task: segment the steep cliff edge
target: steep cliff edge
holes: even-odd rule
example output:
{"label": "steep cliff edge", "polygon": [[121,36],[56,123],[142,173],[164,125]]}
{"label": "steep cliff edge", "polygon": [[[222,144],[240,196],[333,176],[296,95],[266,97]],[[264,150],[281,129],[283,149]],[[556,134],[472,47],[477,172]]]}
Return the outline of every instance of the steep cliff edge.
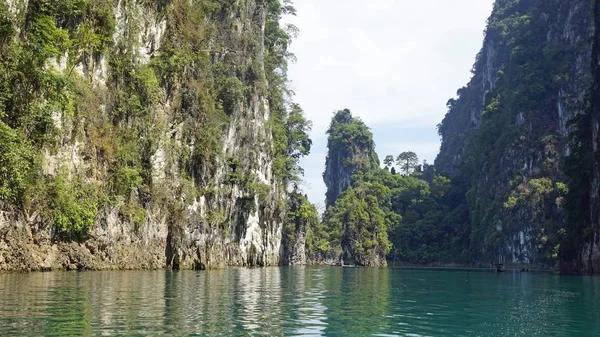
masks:
{"label": "steep cliff edge", "polygon": [[586,0],[552,1],[527,0],[517,1],[498,0],[489,19],[483,46],[473,69],[473,76],[468,85],[458,91],[458,98],[449,100],[447,114],[438,128],[443,141],[435,166],[438,171],[449,176],[462,199],[454,208],[468,208],[468,216],[463,218],[466,225],[456,225],[468,229],[464,235],[469,238],[464,249],[469,251],[468,263],[493,262],[555,266],[565,235],[569,235],[570,228],[566,221],[565,200],[567,192],[567,180],[562,166],[563,160],[571,151],[569,121],[584,111],[589,84],[592,49],[592,38],[594,34],[593,1]]}
{"label": "steep cliff edge", "polygon": [[592,55],[591,84],[587,98],[588,104],[583,114],[579,115],[574,119],[573,146],[572,154],[565,160],[565,170],[569,178],[569,192],[567,200],[568,219],[568,230],[561,245],[560,261],[562,270],[573,272],[600,273],[600,175],[598,149],[599,141],[600,91],[600,2],[596,1],[594,12],[595,30]]}
{"label": "steep cliff edge", "polygon": [[290,34],[278,23],[282,15],[294,9],[275,0],[197,1],[68,0],[20,0],[0,3],[0,164],[0,270],[148,268],[207,268],[231,265],[279,265],[287,199],[286,186],[297,170],[297,158],[308,153],[289,140],[290,133],[305,132],[304,125],[287,125],[288,97],[285,74]]}
{"label": "steep cliff edge", "polygon": [[591,117],[593,160],[593,173],[590,191],[591,235],[581,251],[581,259],[583,263],[583,270],[592,273],[600,273],[600,153],[599,149],[600,145],[600,46],[600,3],[596,1],[594,13],[595,15],[595,35],[592,59],[593,77],[593,82],[590,92],[590,104],[588,112]]}

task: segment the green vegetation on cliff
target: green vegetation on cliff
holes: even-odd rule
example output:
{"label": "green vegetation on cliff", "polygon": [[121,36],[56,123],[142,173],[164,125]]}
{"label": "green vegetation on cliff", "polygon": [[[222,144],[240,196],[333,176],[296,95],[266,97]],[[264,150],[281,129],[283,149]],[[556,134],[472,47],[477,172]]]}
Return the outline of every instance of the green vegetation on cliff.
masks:
{"label": "green vegetation on cliff", "polygon": [[[361,264],[372,264],[362,257],[366,252],[395,261],[478,264],[503,263],[555,267],[560,259],[562,269],[576,271],[600,270],[598,242],[600,220],[598,186],[600,179],[595,158],[598,96],[597,71],[598,35],[594,27],[593,2],[574,0],[548,3],[536,0],[497,0],[488,22],[482,49],[477,56],[470,82],[457,92],[457,97],[449,100],[447,115],[437,127],[443,143],[434,165],[419,166],[417,155],[409,151],[384,157],[385,171],[368,160],[374,152],[371,134],[361,121],[353,121],[349,112],[337,112],[329,131],[329,152],[324,176],[327,187],[327,210],[324,221],[337,241],[329,240]],[[383,228],[388,232],[385,239],[380,234]],[[385,226],[379,221],[384,214]],[[594,33],[597,39],[592,50]]]}
{"label": "green vegetation on cliff", "polygon": [[358,172],[365,172],[373,169],[379,167],[379,160],[374,150],[374,144],[371,131],[360,119],[353,118],[349,110],[345,109],[335,113],[327,131],[328,137],[328,152],[325,171],[323,175],[324,181],[327,187],[326,200],[327,206],[332,205],[339,196],[350,184],[352,176]]}
{"label": "green vegetation on cliff", "polygon": [[352,116],[350,110],[346,109],[335,112],[328,130],[328,152],[325,171],[323,177],[327,187],[326,200],[328,207],[323,220],[328,232],[328,236],[333,254],[339,256],[341,250],[345,260],[354,261],[362,265],[378,265],[385,264],[384,257],[388,250],[387,228],[376,198],[370,195],[369,191],[362,188],[354,188],[359,182],[357,177],[378,169],[379,165],[370,129],[359,119]]}
{"label": "green vegetation on cliff", "polygon": [[299,189],[303,174],[299,159],[311,153],[310,124],[288,86],[287,65],[295,58],[288,50],[298,28],[281,23],[284,16],[296,14],[289,0],[239,1],[199,0],[138,1],[78,0],[18,0],[0,3],[0,209],[12,221],[23,221],[30,242],[85,241],[119,232],[131,243],[157,239],[165,244],[167,266],[201,268],[226,258],[236,265],[295,263],[344,260],[363,265],[383,265],[390,261],[480,264],[499,262],[554,267],[559,260],[564,270],[600,271],[600,216],[598,138],[599,38],[590,1],[497,0],[487,24],[483,46],[476,59],[471,80],[447,105],[447,114],[437,128],[443,143],[434,165],[420,164],[416,153],[408,151],[386,156],[381,169],[371,130],[347,109],[335,112],[328,130],[328,153],[323,178],[328,189],[322,222],[316,208]]}
{"label": "green vegetation on cliff", "polygon": [[590,4],[577,5],[574,1],[550,4],[540,1],[496,1],[488,23],[484,45],[476,60],[471,81],[457,92],[458,98],[448,101],[448,113],[438,128],[443,140],[440,153],[435,162],[435,170],[449,176],[454,184],[450,192],[457,197],[446,204],[450,210],[462,214],[453,225],[466,240],[458,240],[456,249],[466,252],[456,257],[456,262],[471,263],[485,263],[502,262],[555,266],[564,236],[571,231],[565,221],[566,178],[561,166],[569,143],[568,120],[579,112],[584,104],[581,95],[586,86],[584,74],[587,65],[577,65],[577,56],[586,59],[588,25],[590,18],[586,9]]}
{"label": "green vegetation on cliff", "polygon": [[[252,216],[259,217],[260,229],[273,234],[285,223],[288,205],[287,188],[300,180],[303,173],[298,160],[310,152],[310,123],[299,106],[293,102],[287,79],[287,63],[295,57],[287,50],[298,29],[281,23],[282,16],[296,14],[290,1],[268,0],[259,3],[209,0],[130,1],[84,0],[18,0],[0,3],[0,209],[30,215],[35,225],[49,231],[53,241],[87,240],[93,229],[108,221],[113,225],[140,230],[144,227],[167,225],[167,265],[204,264],[210,258],[203,252],[216,245],[225,250],[225,243],[242,241]],[[253,247],[243,264],[277,263],[278,258],[266,262],[266,253]],[[201,241],[201,235],[212,238],[203,247],[189,248]],[[280,243],[264,241],[264,245],[276,246]]]}
{"label": "green vegetation on cliff", "polygon": [[596,1],[594,10],[595,26],[591,62],[591,82],[586,97],[587,105],[584,111],[573,118],[572,144],[572,153],[566,158],[564,166],[565,173],[569,178],[569,190],[566,200],[568,230],[561,233],[560,260],[562,269],[573,272],[579,272],[600,273],[600,198],[598,186],[600,185],[600,157],[597,150],[600,139],[597,131],[600,124],[600,3]]}

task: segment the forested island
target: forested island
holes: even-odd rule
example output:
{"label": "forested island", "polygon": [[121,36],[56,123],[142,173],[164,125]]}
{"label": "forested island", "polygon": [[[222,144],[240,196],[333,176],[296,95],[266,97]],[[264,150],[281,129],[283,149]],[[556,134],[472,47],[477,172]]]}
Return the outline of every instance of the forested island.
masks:
{"label": "forested island", "polygon": [[347,109],[334,112],[328,131],[328,150],[323,177],[327,187],[326,210],[321,215],[300,188],[303,171],[299,161],[311,152],[310,123],[290,91],[286,65],[294,58],[288,49],[297,28],[282,23],[283,16],[296,14],[290,0],[28,0],[0,2],[0,270],[203,269],[230,266],[256,266],[347,263],[368,266],[408,263],[412,264],[486,266],[492,263],[590,273],[600,273],[600,120],[600,2],[591,0],[497,0],[489,17],[481,50],[476,57],[470,82],[447,102],[447,114],[437,127],[443,144],[434,163],[422,163],[411,149],[401,149],[382,158],[377,157],[371,129]]}

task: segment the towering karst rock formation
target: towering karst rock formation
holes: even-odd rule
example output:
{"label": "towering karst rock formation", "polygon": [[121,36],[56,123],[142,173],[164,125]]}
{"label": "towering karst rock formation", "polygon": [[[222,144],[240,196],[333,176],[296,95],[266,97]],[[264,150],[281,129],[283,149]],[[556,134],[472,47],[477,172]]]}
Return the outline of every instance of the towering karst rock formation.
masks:
{"label": "towering karst rock formation", "polygon": [[361,178],[381,172],[371,131],[359,118],[353,117],[350,111],[346,109],[334,113],[328,132],[328,152],[325,171],[323,177],[327,187],[326,198],[328,208],[323,219],[329,229],[331,246],[335,254],[338,250],[344,263],[356,264],[366,266],[377,266],[386,265],[386,256],[389,244],[384,212],[380,209],[377,198],[369,184],[364,184]]}
{"label": "towering karst rock formation", "polygon": [[0,269],[19,270],[62,268],[205,268],[232,265],[274,265],[279,263],[286,204],[286,188],[291,168],[287,157],[285,72],[290,36],[279,24],[280,15],[294,10],[276,0],[178,0],[156,1],[116,0],[16,0],[0,2]]}
{"label": "towering karst rock formation", "polygon": [[567,202],[568,217],[567,224],[569,231],[561,245],[561,266],[563,270],[574,272],[600,273],[600,158],[598,151],[600,141],[599,137],[600,113],[600,2],[596,1],[594,11],[594,34],[592,56],[591,82],[587,95],[587,105],[583,114],[576,116],[574,120],[573,145],[573,153],[567,159],[565,163],[565,170],[569,177],[569,196]]}
{"label": "towering karst rock formation", "polygon": [[351,113],[347,108],[336,113],[332,119],[330,126],[327,132],[328,136],[328,154],[326,159],[325,170],[323,177],[327,189],[326,196],[326,201],[327,205],[332,205],[343,192],[350,186],[352,175],[360,171],[364,171],[379,167],[379,161],[374,149],[374,144],[371,132],[365,124],[361,121],[352,117]]}
{"label": "towering karst rock formation", "polygon": [[[435,162],[436,171],[448,175],[454,182],[455,190],[461,190],[464,197],[455,207],[468,207],[469,248],[473,261],[481,262],[492,261],[553,266],[560,254],[569,250],[582,250],[583,246],[565,248],[566,239],[582,234],[567,220],[567,184],[569,180],[563,168],[564,159],[572,152],[574,144],[571,135],[574,130],[571,121],[585,113],[589,98],[600,94],[590,90],[593,39],[596,33],[594,18],[594,0],[497,0],[489,19],[483,45],[473,68],[473,77],[469,83],[458,91],[458,98],[448,101],[448,113],[439,126],[439,132],[443,140],[440,153]],[[564,261],[565,266],[577,259],[578,252]],[[579,165],[593,165],[581,161]]]}

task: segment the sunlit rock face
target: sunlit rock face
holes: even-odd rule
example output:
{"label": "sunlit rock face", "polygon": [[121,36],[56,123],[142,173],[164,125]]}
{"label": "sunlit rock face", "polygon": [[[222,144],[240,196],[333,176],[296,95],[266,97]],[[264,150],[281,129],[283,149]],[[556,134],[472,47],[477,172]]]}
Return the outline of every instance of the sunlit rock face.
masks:
{"label": "sunlit rock face", "polygon": [[[92,189],[108,199],[100,201],[92,227],[86,235],[78,240],[64,240],[50,223],[43,205],[28,204],[25,211],[10,202],[2,202],[0,216],[0,270],[78,269],[197,268],[276,265],[280,263],[283,221],[287,196],[284,182],[274,174],[274,149],[269,101],[270,90],[265,71],[265,27],[270,8],[267,0],[213,1],[174,1],[159,2],[90,0],[81,10],[85,13],[60,16],[32,5],[32,1],[15,0],[8,2],[7,12],[15,32],[27,32],[27,23],[20,18],[46,14],[71,40],[87,32],[91,37],[70,49],[58,44],[41,71],[73,83],[73,92],[65,91],[70,104],[46,106],[57,135],[55,144],[44,148],[40,156],[43,178],[49,181],[63,175],[67,184],[94,185]],[[15,44],[28,35],[14,33]],[[94,35],[86,29],[95,26]]]}
{"label": "sunlit rock face", "polygon": [[565,231],[569,231],[566,219],[566,203],[568,178],[563,170],[563,161],[571,152],[572,119],[585,111],[590,84],[592,56],[592,40],[595,31],[593,1],[570,0],[566,1],[496,1],[486,32],[482,48],[476,60],[471,81],[457,92],[458,97],[448,102],[448,112],[439,127],[442,143],[440,153],[434,162],[437,172],[448,175],[463,192],[466,198],[460,204],[469,210],[470,241],[467,248],[474,263],[497,262],[552,267],[556,265]]}

